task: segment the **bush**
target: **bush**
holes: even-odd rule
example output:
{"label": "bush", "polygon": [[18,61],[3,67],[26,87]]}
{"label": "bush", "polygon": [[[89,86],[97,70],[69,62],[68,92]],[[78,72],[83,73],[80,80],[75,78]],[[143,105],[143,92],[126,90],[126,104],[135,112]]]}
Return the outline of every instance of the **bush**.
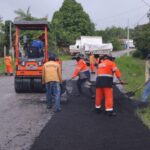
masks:
{"label": "bush", "polygon": [[142,52],[138,50],[134,52],[133,52],[132,56],[136,58],[142,58]]}

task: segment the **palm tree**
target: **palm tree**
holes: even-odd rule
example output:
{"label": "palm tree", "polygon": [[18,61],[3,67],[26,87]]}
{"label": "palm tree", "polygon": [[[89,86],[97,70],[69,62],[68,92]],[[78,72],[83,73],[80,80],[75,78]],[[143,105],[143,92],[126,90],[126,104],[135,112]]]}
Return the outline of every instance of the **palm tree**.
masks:
{"label": "palm tree", "polygon": [[26,12],[24,10],[20,9],[16,10],[15,13],[19,16],[15,17],[14,21],[15,20],[33,20],[33,16],[32,18],[30,11],[30,7],[29,6]]}

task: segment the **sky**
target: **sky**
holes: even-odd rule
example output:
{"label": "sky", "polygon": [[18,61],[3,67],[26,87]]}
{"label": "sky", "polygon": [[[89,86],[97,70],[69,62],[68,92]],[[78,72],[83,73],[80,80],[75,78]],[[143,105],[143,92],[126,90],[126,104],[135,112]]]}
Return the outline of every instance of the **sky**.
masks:
{"label": "sky", "polygon": [[[109,27],[115,26],[124,28],[128,26],[131,28],[133,28],[138,25],[146,23],[148,23],[148,19],[146,15],[150,8],[150,0],[76,0],[77,2],[81,4],[85,12],[89,15],[91,20],[95,25],[96,29],[101,30],[106,28]],[[28,8],[29,6],[30,8],[30,12],[32,16],[39,18],[43,17],[47,15],[48,15],[48,19],[50,22],[55,11],[58,11],[61,6],[62,6],[63,0],[0,0],[0,15],[3,19],[3,21],[7,20],[11,20],[13,21],[16,16],[17,15],[13,12],[16,10],[21,9],[25,11],[26,12]]]}

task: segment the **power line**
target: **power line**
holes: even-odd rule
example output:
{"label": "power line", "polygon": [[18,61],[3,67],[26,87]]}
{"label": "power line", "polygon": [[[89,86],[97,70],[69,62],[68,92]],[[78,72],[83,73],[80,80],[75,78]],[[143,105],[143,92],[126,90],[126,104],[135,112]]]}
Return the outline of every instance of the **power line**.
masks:
{"label": "power line", "polygon": [[139,22],[147,16],[147,13],[145,14],[141,17],[140,18],[133,26],[134,27],[139,24]]}
{"label": "power line", "polygon": [[107,20],[111,18],[112,20],[113,17],[117,17],[122,15],[125,14],[135,11],[139,11],[139,9],[144,7],[146,5],[141,5],[143,6],[135,7],[133,8],[123,12],[117,14],[109,17],[106,17],[101,19],[95,20],[99,22],[100,21],[102,21]]}
{"label": "power line", "polygon": [[150,4],[144,0],[141,1],[144,2],[149,8],[150,6]]}

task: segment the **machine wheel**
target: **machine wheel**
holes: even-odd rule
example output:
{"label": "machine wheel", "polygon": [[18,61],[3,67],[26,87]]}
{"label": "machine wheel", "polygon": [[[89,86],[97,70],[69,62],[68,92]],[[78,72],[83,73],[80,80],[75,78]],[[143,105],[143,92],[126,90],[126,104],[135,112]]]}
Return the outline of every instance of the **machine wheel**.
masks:
{"label": "machine wheel", "polygon": [[15,78],[15,89],[16,93],[21,93],[22,91],[22,79],[20,78]]}
{"label": "machine wheel", "polygon": [[22,83],[22,92],[26,92],[24,93],[28,92],[30,92],[28,93],[32,92],[31,87],[31,79],[21,79],[23,80]]}
{"label": "machine wheel", "polygon": [[41,93],[45,92],[45,87],[42,83],[42,79],[40,79],[36,78],[38,79],[33,79],[33,86],[34,92],[38,92]]}
{"label": "machine wheel", "polygon": [[31,92],[30,79],[18,78],[16,76],[15,81],[15,89],[16,93],[24,93]]}

